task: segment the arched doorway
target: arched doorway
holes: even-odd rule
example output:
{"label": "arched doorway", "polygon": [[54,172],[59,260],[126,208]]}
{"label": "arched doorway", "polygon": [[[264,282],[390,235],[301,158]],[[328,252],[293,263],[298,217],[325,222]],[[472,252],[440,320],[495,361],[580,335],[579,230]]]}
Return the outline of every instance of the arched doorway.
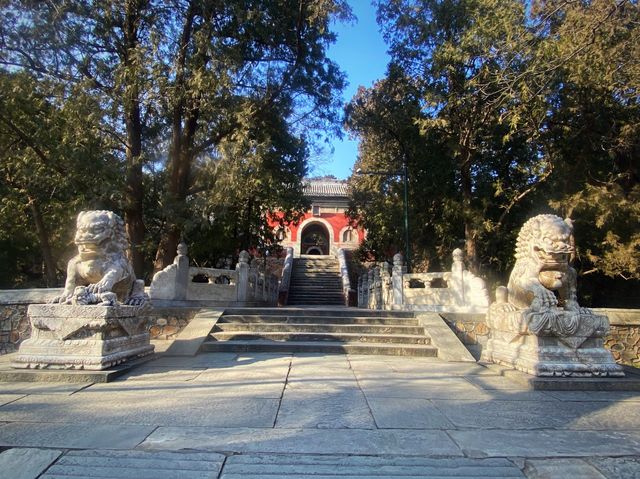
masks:
{"label": "arched doorway", "polygon": [[325,225],[319,222],[309,223],[302,231],[301,236],[301,254],[316,255],[329,255],[330,239],[329,232]]}

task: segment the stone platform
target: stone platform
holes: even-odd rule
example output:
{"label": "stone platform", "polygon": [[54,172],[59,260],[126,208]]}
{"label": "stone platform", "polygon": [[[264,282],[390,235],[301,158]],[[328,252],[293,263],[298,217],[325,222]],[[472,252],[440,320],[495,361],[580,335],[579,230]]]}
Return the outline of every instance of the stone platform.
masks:
{"label": "stone platform", "polygon": [[31,337],[23,342],[12,364],[14,368],[34,369],[103,370],[152,354],[154,349],[150,342],[145,306],[99,306],[46,304],[46,305],[29,305],[28,314],[32,329]]}
{"label": "stone platform", "polygon": [[433,358],[313,354],[217,353],[185,357],[162,357],[150,361],[110,383],[87,384],[0,382],[0,449],[0,472],[10,470],[12,479],[68,477],[119,477],[255,479],[261,477],[326,479],[330,478],[525,477],[637,478],[640,474],[640,392],[604,391],[535,391],[509,377],[502,367],[444,361]]}

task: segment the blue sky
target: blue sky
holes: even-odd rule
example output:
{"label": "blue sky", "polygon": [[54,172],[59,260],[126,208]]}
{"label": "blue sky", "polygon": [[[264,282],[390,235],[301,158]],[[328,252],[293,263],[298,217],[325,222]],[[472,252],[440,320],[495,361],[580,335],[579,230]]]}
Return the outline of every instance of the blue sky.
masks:
{"label": "blue sky", "polygon": [[[356,92],[360,85],[369,87],[378,79],[384,76],[388,62],[387,47],[380,33],[375,17],[375,8],[371,5],[370,0],[348,0],[357,19],[354,23],[338,23],[334,25],[334,30],[338,36],[336,43],[330,48],[328,54],[331,59],[336,62],[347,75],[349,84],[343,94],[344,101],[348,102]],[[331,145],[334,149],[333,154],[328,151],[325,158],[311,160],[312,175],[334,175],[339,178],[346,178],[351,175],[351,171],[357,155],[357,142],[350,140],[345,133],[345,138],[341,141],[337,138],[332,141]]]}

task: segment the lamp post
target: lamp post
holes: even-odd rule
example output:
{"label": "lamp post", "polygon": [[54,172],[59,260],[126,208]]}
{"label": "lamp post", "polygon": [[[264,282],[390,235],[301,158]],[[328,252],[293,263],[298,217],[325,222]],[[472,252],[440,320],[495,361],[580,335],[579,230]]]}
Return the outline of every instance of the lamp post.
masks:
{"label": "lamp post", "polygon": [[411,272],[410,234],[409,231],[408,204],[408,171],[406,157],[403,156],[402,170],[398,172],[370,171],[364,171],[359,168],[354,172],[358,175],[397,176],[402,176],[404,192],[403,197],[404,224],[405,248],[405,257],[407,272]]}

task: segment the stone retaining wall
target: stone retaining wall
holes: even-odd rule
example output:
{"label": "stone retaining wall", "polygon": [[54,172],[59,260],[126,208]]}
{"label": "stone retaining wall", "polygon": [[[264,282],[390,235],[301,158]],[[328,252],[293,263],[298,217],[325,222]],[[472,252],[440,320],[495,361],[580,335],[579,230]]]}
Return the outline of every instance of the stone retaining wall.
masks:
{"label": "stone retaining wall", "polygon": [[594,310],[607,315],[609,319],[611,327],[610,332],[605,341],[605,347],[611,350],[615,360],[619,363],[640,368],[640,310],[636,309],[604,309],[594,309]]}
{"label": "stone retaining wall", "polygon": [[[611,327],[610,332],[605,341],[605,345],[611,352],[618,363],[640,368],[640,309],[618,309],[592,308],[597,312],[608,316]],[[472,314],[440,313],[446,322],[475,357],[478,360],[489,338],[489,329],[484,315]]]}
{"label": "stone retaining wall", "polygon": [[[27,314],[28,304],[41,304],[46,303],[62,293],[62,289],[33,289],[31,290],[0,290],[0,356],[17,351],[20,343],[31,336],[31,329]],[[152,309],[151,314],[150,334],[152,339],[173,339],[189,322],[195,315],[200,308],[181,307],[183,308],[162,307]]]}
{"label": "stone retaining wall", "polygon": [[[62,292],[62,289],[35,289],[31,290],[0,290],[0,355],[17,351],[19,344],[30,336],[30,325],[26,314],[28,305],[45,303]],[[605,342],[605,346],[611,350],[617,362],[631,366],[640,367],[640,309],[597,309],[593,310],[608,316],[611,326],[610,333]],[[477,360],[489,338],[489,331],[484,314],[442,313],[442,317]],[[185,327],[198,311],[198,307],[160,307],[153,309],[150,330],[152,339],[172,339]]]}

